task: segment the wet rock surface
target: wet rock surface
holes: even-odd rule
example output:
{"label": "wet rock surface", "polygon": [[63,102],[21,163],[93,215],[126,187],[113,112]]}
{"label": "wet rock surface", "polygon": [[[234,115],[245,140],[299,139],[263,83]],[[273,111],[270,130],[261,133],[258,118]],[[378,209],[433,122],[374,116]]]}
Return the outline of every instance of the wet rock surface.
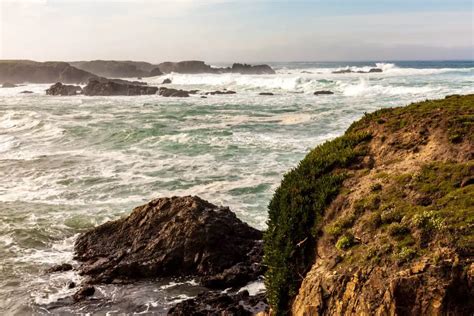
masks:
{"label": "wet rock surface", "polygon": [[263,273],[263,268],[260,264],[262,253],[261,232],[242,222],[227,207],[219,207],[194,196],[155,199],[134,209],[128,217],[103,224],[80,236],[75,243],[75,259],[81,262],[79,273],[89,277],[88,283],[115,282],[119,280],[136,280],[142,278],[148,278],[170,276],[197,276],[202,282],[215,287],[243,286]]}
{"label": "wet rock surface", "polygon": [[59,82],[52,85],[49,89],[45,90],[47,95],[58,96],[71,96],[75,95],[80,94],[82,93],[82,89],[80,86],[72,85],[65,85]]}
{"label": "wet rock surface", "polygon": [[61,272],[69,271],[73,269],[73,267],[71,264],[67,263],[62,263],[64,264],[57,265],[50,268],[46,270],[46,273],[50,273]]}
{"label": "wet rock surface", "polygon": [[168,78],[167,78],[163,80],[162,84],[171,84],[172,82],[172,80]]}
{"label": "wet rock surface", "polygon": [[190,92],[185,90],[177,89],[170,88],[160,87],[158,91],[158,93],[160,96],[167,97],[189,97],[190,93]]}
{"label": "wet rock surface", "polygon": [[226,90],[222,91],[217,91],[207,92],[204,94],[209,95],[223,95],[236,94],[236,92],[234,91],[229,90]]}
{"label": "wet rock surface", "polygon": [[275,93],[267,92],[263,92],[259,93],[259,95],[264,96],[273,96],[274,94]]}
{"label": "wet rock surface", "polygon": [[268,310],[268,305],[264,294],[259,294],[251,297],[247,291],[243,291],[237,294],[209,293],[203,293],[192,299],[187,300],[177,304],[177,305],[169,310],[168,315],[180,316],[197,315],[207,316],[210,315],[243,316],[250,316]]}
{"label": "wet rock surface", "polygon": [[125,95],[129,96],[134,95],[149,95],[156,94],[158,90],[158,87],[149,86],[145,83],[137,81],[130,81],[115,79],[110,79],[101,78],[90,80],[88,84],[84,87],[83,91],[85,95],[92,96],[110,96]]}

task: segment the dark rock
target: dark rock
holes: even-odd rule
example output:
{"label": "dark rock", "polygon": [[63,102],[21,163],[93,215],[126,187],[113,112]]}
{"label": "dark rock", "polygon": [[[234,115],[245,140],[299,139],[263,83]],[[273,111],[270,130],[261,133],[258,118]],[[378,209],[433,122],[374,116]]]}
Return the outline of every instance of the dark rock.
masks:
{"label": "dark rock", "polygon": [[163,73],[160,69],[159,67],[157,67],[153,68],[150,72],[150,76],[152,77],[157,76],[159,76],[163,75]]}
{"label": "dark rock", "polygon": [[188,93],[191,94],[196,94],[200,91],[198,90],[189,90]]}
{"label": "dark rock", "polygon": [[191,60],[193,61],[170,62],[165,62],[158,65],[159,69],[164,73],[173,73],[171,72],[178,73],[190,74],[207,73],[218,73],[218,69],[213,68],[202,61],[197,61]]}
{"label": "dark rock", "polygon": [[150,73],[156,69],[156,65],[147,62],[131,61],[102,60],[94,60],[92,61],[85,61],[71,62],[70,64],[75,67],[82,70],[89,72],[101,77],[116,78],[126,78],[143,77],[156,76]]}
{"label": "dark rock", "polygon": [[25,90],[20,92],[22,94],[32,94],[33,92],[34,91]]}
{"label": "dark rock", "polygon": [[207,96],[201,96],[201,98],[207,98]]}
{"label": "dark rock", "polygon": [[44,62],[44,63],[25,60],[3,60],[0,64],[0,82],[23,83],[21,82],[40,83],[62,82],[65,83],[81,83],[86,82],[91,78],[97,77],[94,74],[78,69],[65,62]]}
{"label": "dark rock", "polygon": [[381,69],[377,68],[373,68],[369,70],[369,73],[381,73],[384,71]]}
{"label": "dark rock", "polygon": [[93,286],[89,285],[86,285],[82,287],[73,295],[73,300],[76,302],[81,301],[88,297],[93,296],[95,292],[95,288]]}
{"label": "dark rock", "polygon": [[61,272],[69,271],[73,269],[73,267],[72,265],[67,263],[62,263],[64,264],[57,265],[50,268],[46,270],[46,273],[50,273]]}
{"label": "dark rock", "polygon": [[314,92],[314,95],[330,95],[335,94],[331,91],[323,90],[318,91]]}
{"label": "dark rock", "polygon": [[[142,278],[185,275],[202,277],[203,281],[222,287],[243,285],[255,279],[255,275],[263,269],[260,265],[262,254],[261,232],[242,222],[227,207],[218,207],[197,197],[187,196],[156,199],[134,209],[128,217],[103,224],[80,236],[75,243],[75,258],[81,262],[80,274],[90,276],[92,283],[105,282],[116,279],[125,279],[132,280]],[[246,277],[242,271],[250,271]]]}
{"label": "dark rock", "polygon": [[158,94],[164,97],[189,97],[189,92],[184,90],[178,89],[174,89],[170,88],[160,87],[158,91]]}
{"label": "dark rock", "polygon": [[137,80],[142,80],[144,78],[140,77],[137,77]]}
{"label": "dark rock", "polygon": [[273,96],[274,94],[270,92],[262,92],[260,93],[259,94],[259,95],[266,96]]}
{"label": "dark rock", "polygon": [[383,70],[378,68],[372,68],[368,71],[354,71],[350,69],[344,69],[338,70],[331,72],[334,74],[339,74],[354,73],[358,73],[362,74],[369,73],[379,73],[383,72]]}
{"label": "dark rock", "polygon": [[52,85],[49,89],[45,90],[47,95],[62,96],[71,96],[76,95],[82,93],[82,89],[80,86],[70,85],[65,85],[59,82]]}
{"label": "dark rock", "polygon": [[343,70],[338,70],[331,72],[334,74],[340,74],[353,73],[353,71],[349,69],[341,69]]}
{"label": "dark rock", "polygon": [[181,316],[195,315],[196,316],[218,315],[229,316],[249,316],[254,315],[260,312],[268,311],[268,304],[264,294],[259,294],[251,297],[247,291],[242,291],[242,292],[235,294],[216,293],[210,292],[200,294],[194,298],[179,303],[168,311],[168,315]]}
{"label": "dark rock", "polygon": [[4,84],[3,82],[2,88],[11,88],[18,87],[14,84],[9,82],[5,82]]}
{"label": "dark rock", "polygon": [[232,94],[236,94],[236,92],[234,91],[228,90],[224,90],[226,91],[219,91],[207,92],[204,94],[209,95],[221,95]]}
{"label": "dark rock", "polygon": [[144,83],[136,81],[128,81],[116,79],[110,79],[101,78],[90,80],[86,87],[84,87],[83,91],[85,95],[94,96],[110,96],[125,95],[129,96],[134,95],[147,95],[156,94],[158,90],[158,87],[148,86]]}
{"label": "dark rock", "polygon": [[233,73],[248,74],[275,74],[275,71],[268,65],[262,64],[264,65],[250,65],[246,64],[234,63],[231,68],[231,72]]}
{"label": "dark rock", "polygon": [[165,81],[162,82],[162,84],[171,84],[172,83],[171,79],[167,78],[163,80]]}
{"label": "dark rock", "polygon": [[67,288],[70,289],[74,288],[76,287],[76,283],[72,281],[71,281],[67,283]]}

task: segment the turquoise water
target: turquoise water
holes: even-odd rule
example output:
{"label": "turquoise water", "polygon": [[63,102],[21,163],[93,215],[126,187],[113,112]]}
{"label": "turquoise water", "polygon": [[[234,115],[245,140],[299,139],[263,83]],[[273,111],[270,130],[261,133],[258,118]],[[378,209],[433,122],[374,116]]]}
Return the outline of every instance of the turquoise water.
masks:
{"label": "turquoise water", "polygon": [[[369,70],[376,63],[281,63],[272,65],[277,71],[277,75],[168,75],[173,81],[172,87],[210,91],[225,89],[236,90],[236,95],[217,95],[202,99],[199,95],[184,99],[165,98],[157,96],[123,97],[53,97],[44,95],[44,90],[50,85],[28,85],[16,88],[0,89],[0,311],[19,314],[55,312],[60,298],[71,293],[65,288],[68,280],[81,280],[72,272],[46,276],[42,271],[53,264],[71,261],[74,238],[86,229],[128,213],[134,207],[156,197],[176,195],[198,195],[216,204],[228,205],[240,218],[261,229],[265,229],[266,207],[283,174],[295,165],[315,145],[341,135],[351,122],[367,113],[380,108],[403,105],[415,101],[455,94],[474,93],[474,62],[397,62],[377,65],[385,71],[380,74],[331,74],[333,70],[350,67],[354,70]],[[98,295],[108,303],[102,305],[69,307],[60,311],[70,313],[111,311],[132,306],[137,310],[161,311],[169,302],[194,292],[180,289],[185,285],[167,286],[169,280],[121,288],[103,287]],[[330,90],[336,93],[330,96],[313,96],[315,90]],[[166,76],[145,79],[151,84],[161,83]],[[258,96],[259,92],[273,92],[275,96]],[[32,90],[33,94],[18,94],[24,90]]]}

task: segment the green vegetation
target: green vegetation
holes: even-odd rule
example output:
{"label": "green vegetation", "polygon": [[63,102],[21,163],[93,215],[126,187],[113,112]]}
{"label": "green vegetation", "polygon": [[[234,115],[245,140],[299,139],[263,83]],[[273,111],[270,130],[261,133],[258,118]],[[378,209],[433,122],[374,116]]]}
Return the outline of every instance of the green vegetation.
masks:
{"label": "green vegetation", "polygon": [[[462,254],[474,254],[474,192],[472,182],[474,163],[464,151],[474,139],[474,95],[464,96],[450,96],[443,100],[426,101],[399,108],[381,110],[366,115],[360,120],[352,124],[344,136],[316,147],[302,160],[298,166],[286,174],[269,205],[269,215],[268,228],[264,235],[264,262],[268,269],[265,280],[268,300],[275,315],[286,315],[303,279],[314,261],[316,243],[322,236],[321,245],[343,260],[337,262],[339,272],[356,264],[361,267],[374,264],[392,266],[410,264],[411,260],[430,254],[431,249],[441,246],[454,248]],[[440,161],[430,161],[430,152],[425,145],[434,139],[435,149],[441,153]],[[331,212],[324,218],[326,209],[337,195],[338,199],[331,206]],[[413,163],[403,164],[407,156],[411,157]],[[401,163],[402,168],[391,168],[392,164]],[[450,153],[456,153],[452,161],[447,161]],[[423,149],[423,155],[416,156]]]}
{"label": "green vegetation", "polygon": [[343,180],[347,175],[341,169],[351,164],[359,156],[364,154],[363,146],[357,146],[370,139],[370,135],[366,133],[350,133],[317,147],[308,154],[295,169],[286,174],[280,186],[276,191],[272,200],[269,205],[269,217],[268,228],[264,236],[265,250],[264,262],[267,266],[266,280],[267,296],[276,315],[285,315],[288,311],[290,300],[294,297],[303,277],[314,260],[314,247],[317,236],[317,225],[323,214],[326,207],[338,193]]}

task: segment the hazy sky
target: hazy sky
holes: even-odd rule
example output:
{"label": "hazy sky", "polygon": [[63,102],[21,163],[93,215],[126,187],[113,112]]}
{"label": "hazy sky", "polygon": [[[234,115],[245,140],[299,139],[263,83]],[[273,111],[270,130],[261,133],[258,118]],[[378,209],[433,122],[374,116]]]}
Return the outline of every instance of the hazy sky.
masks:
{"label": "hazy sky", "polygon": [[474,0],[307,0],[279,1],[255,0],[0,0],[0,58],[51,60],[126,59],[156,62],[168,60],[198,59],[212,62],[225,61],[303,61],[348,60],[457,59],[474,59]]}

